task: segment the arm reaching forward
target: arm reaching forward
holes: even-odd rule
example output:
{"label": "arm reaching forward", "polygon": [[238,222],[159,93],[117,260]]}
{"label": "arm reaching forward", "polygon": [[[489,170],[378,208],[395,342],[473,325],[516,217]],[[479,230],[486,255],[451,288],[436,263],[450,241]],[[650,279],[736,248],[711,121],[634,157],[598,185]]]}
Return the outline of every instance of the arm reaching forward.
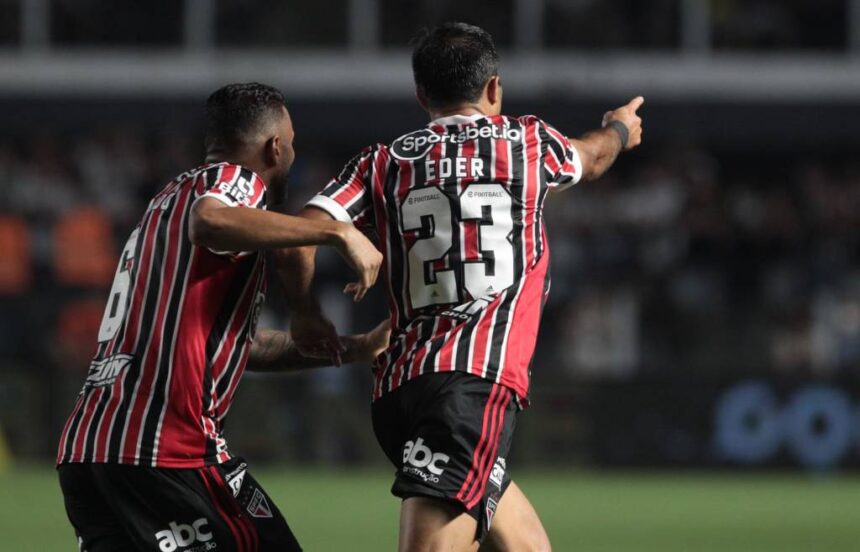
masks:
{"label": "arm reaching forward", "polygon": [[214,198],[204,197],[195,203],[192,209],[189,223],[190,239],[196,245],[219,251],[250,251],[278,247],[289,247],[309,245],[328,245],[342,247],[350,230],[350,225],[333,221],[309,221],[290,216],[258,209],[247,209],[231,207]]}
{"label": "arm reaching forward", "polygon": [[[578,151],[583,167],[582,179],[587,180],[595,180],[604,174],[614,162],[620,152],[630,150],[641,144],[642,136],[642,119],[637,115],[637,111],[644,102],[644,98],[637,96],[624,106],[608,112],[604,115],[601,128],[587,133],[579,139],[569,139],[570,144]],[[559,186],[558,190],[565,189]]]}
{"label": "arm reaching forward", "polygon": [[189,223],[190,239],[196,245],[206,247],[214,251],[244,251],[275,248],[327,245],[333,246],[356,272],[359,278],[357,284],[363,290],[357,300],[375,283],[382,260],[382,255],[368,239],[351,224],[335,221],[330,218],[311,220],[258,209],[233,208],[214,198],[203,197],[193,206]]}
{"label": "arm reaching forward", "polygon": [[[331,358],[315,358],[302,355],[293,341],[289,333],[270,329],[261,329],[256,332],[252,345],[248,361],[248,369],[252,371],[265,372],[294,372],[332,364]],[[390,331],[389,321],[384,321],[368,333],[350,336],[342,336],[340,340],[344,347],[341,357],[344,362],[370,362],[388,346]]]}

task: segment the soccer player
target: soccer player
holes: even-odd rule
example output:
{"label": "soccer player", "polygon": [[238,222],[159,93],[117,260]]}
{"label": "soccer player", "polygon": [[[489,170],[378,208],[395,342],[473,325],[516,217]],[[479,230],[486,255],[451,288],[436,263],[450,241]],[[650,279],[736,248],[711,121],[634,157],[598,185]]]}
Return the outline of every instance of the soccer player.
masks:
{"label": "soccer player", "polygon": [[[301,550],[292,532],[271,499],[249,473],[244,460],[231,454],[221,431],[243,370],[291,371],[326,364],[300,355],[285,332],[255,329],[266,288],[264,249],[309,245],[334,245],[359,275],[356,290],[373,285],[382,256],[353,225],[329,221],[310,221],[267,211],[267,198],[281,196],[294,157],[292,124],[282,94],[269,86],[254,83],[227,85],[207,99],[206,164],[180,175],[155,196],[123,249],[98,336],[97,352],[59,443],[58,472],[67,512],[82,549],[91,552],[163,551],[269,551]],[[343,361],[367,360],[383,349],[389,339],[386,324],[368,334],[344,339]]]}
{"label": "soccer player", "polygon": [[[383,269],[393,331],[388,349],[375,361],[372,412],[373,426],[380,445],[397,470],[392,492],[401,499],[400,550],[474,550],[486,537],[485,548],[505,550],[547,550],[551,546],[539,518],[521,490],[510,480],[506,461],[518,411],[528,404],[530,366],[542,310],[549,288],[549,251],[542,210],[547,194],[560,192],[581,180],[595,180],[609,168],[621,151],[632,149],[641,142],[642,123],[636,112],[644,100],[640,97],[603,116],[602,127],[572,140],[536,116],[502,116],[502,86],[498,71],[499,58],[490,35],[480,28],[451,22],[432,29],[417,42],[412,60],[418,102],[428,113],[432,122],[385,145],[373,145],[356,156],[302,212],[308,219],[348,221],[376,232],[384,257]],[[303,309],[292,328],[299,349],[314,355],[337,346],[333,329],[319,310]],[[292,272],[294,302],[308,305],[313,271],[313,248],[302,248],[279,255],[281,265]]]}

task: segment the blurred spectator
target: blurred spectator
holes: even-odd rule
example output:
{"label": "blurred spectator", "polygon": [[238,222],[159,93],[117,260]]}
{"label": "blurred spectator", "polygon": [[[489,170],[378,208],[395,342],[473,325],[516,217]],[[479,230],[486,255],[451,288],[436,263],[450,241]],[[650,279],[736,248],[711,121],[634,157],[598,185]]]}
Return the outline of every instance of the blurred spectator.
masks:
{"label": "blurred spectator", "polygon": [[562,350],[562,359],[566,368],[576,377],[606,378],[623,379],[631,377],[640,362],[639,353],[639,306],[637,296],[630,289],[590,289],[580,294],[580,300],[571,307],[570,311],[564,318],[563,342],[567,344]]}
{"label": "blurred spectator", "polygon": [[22,294],[28,290],[32,280],[32,273],[30,247],[30,233],[26,222],[21,216],[0,214],[0,250],[2,254],[0,258],[0,295],[4,296]]}
{"label": "blurred spectator", "polygon": [[116,245],[110,220],[106,214],[94,207],[77,209],[61,216],[54,226],[54,267],[57,283],[67,286],[82,286],[105,287],[110,285],[117,263]]}
{"label": "blurred spectator", "polygon": [[56,335],[57,348],[53,351],[57,356],[57,363],[62,369],[72,373],[79,378],[80,374],[86,372],[96,347],[96,340],[104,308],[104,301],[100,298],[83,299],[73,300],[62,306],[57,318]]}

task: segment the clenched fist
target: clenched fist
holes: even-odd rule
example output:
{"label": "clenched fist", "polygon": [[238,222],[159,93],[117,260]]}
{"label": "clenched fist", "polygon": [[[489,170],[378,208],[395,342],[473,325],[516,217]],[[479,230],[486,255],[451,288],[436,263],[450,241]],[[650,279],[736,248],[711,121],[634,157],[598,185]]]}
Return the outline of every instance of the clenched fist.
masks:
{"label": "clenched fist", "polygon": [[359,277],[358,281],[348,284],[343,292],[353,295],[354,301],[358,302],[363,298],[369,288],[375,284],[383,259],[382,255],[370,241],[358,230],[350,224],[344,223],[338,251]]}

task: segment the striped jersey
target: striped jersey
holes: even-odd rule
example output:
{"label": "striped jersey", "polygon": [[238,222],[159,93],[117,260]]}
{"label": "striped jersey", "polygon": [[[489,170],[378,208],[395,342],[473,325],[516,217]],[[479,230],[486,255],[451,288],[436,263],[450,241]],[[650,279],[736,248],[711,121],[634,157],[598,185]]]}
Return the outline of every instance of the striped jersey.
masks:
{"label": "striped jersey", "polygon": [[209,164],[178,176],[152,199],[143,217],[124,247],[99,330],[97,350],[79,397],[62,432],[57,463],[102,462],[174,468],[196,468],[230,459],[221,429],[247,361],[256,320],[265,295],[264,256],[257,252],[215,252],[192,244],[189,237],[189,215],[196,200],[209,196],[235,208],[265,208],[266,184],[250,170],[230,163]]}
{"label": "striped jersey", "polygon": [[370,146],[352,160],[308,205],[324,210],[338,220],[353,223],[377,234],[384,257],[383,271],[393,330],[389,348],[375,360],[373,400],[423,373],[462,370],[511,388],[521,401],[527,401],[531,362],[544,301],[549,288],[549,254],[543,217],[543,203],[550,187],[575,185],[583,172],[578,152],[560,132],[536,117],[474,116],[455,115],[432,121],[428,126],[395,139],[391,144]]}

